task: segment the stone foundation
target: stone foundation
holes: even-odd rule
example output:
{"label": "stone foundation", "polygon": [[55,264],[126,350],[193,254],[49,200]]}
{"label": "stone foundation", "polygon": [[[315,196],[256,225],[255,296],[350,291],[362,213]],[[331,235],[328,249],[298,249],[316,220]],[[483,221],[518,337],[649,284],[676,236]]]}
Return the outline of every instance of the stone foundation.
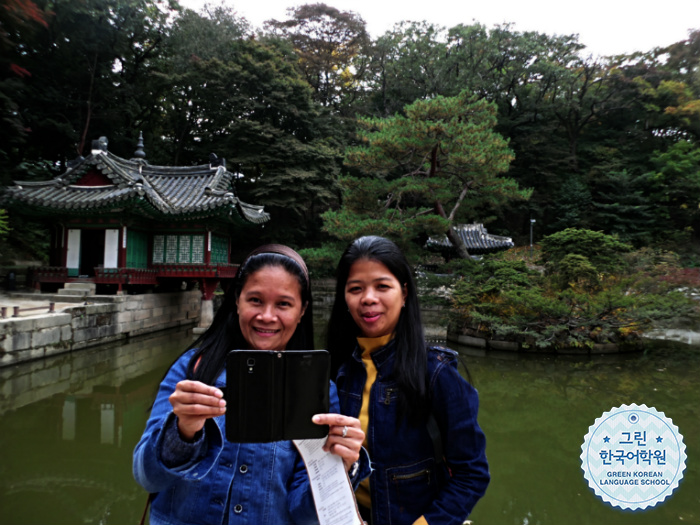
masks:
{"label": "stone foundation", "polygon": [[526,353],[551,354],[561,354],[574,355],[581,354],[585,355],[596,354],[603,354],[638,351],[642,349],[641,344],[633,345],[620,345],[611,343],[603,344],[596,343],[591,347],[575,347],[544,349],[543,348],[525,347],[519,342],[507,341],[500,341],[466,335],[447,330],[447,341],[485,350]]}
{"label": "stone foundation", "polygon": [[86,304],[66,307],[59,312],[28,317],[0,319],[0,367],[102,344],[165,329],[197,324],[200,314],[201,292],[195,290],[187,292],[116,296],[112,296],[98,297],[87,298]]}

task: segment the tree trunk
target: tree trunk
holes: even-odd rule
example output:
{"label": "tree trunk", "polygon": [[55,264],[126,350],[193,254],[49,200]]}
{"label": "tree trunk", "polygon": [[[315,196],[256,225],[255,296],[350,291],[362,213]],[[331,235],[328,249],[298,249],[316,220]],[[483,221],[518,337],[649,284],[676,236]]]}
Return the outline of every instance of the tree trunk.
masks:
{"label": "tree trunk", "polygon": [[85,152],[85,147],[87,140],[87,134],[91,124],[92,106],[92,101],[95,77],[96,76],[97,60],[97,50],[95,54],[91,70],[87,101],[86,102],[86,117],[84,127],[81,136],[80,143],[78,144],[77,151],[78,155],[83,155]]}
{"label": "tree trunk", "polygon": [[[470,255],[465,244],[459,236],[457,235],[452,227],[452,223],[450,220],[450,225],[448,229],[447,236],[451,243],[456,250],[459,257],[463,259],[470,258]],[[435,211],[442,217],[446,219],[448,218],[440,201],[436,200],[434,204]]]}
{"label": "tree trunk", "polygon": [[[451,243],[456,250],[459,257],[463,259],[466,259],[470,257],[466,246],[462,240],[454,231],[452,227],[453,216],[448,217],[440,201],[436,200],[434,204],[434,208],[441,217],[449,220],[450,225],[448,229],[447,236]],[[430,176],[435,177],[438,165],[438,159],[437,157],[439,145],[436,144],[431,151],[431,161]],[[465,188],[459,198],[458,203],[453,211],[454,212],[459,204],[466,194],[467,188]]]}
{"label": "tree trunk", "polygon": [[471,257],[468,251],[466,246],[460,237],[456,233],[452,227],[450,227],[447,235],[453,246],[456,250],[458,255],[461,259],[467,259]]}

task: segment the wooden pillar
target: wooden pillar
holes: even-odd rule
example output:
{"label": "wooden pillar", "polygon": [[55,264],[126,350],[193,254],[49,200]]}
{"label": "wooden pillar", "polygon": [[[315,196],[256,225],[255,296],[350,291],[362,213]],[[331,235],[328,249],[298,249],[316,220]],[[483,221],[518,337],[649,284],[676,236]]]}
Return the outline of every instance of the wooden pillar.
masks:
{"label": "wooden pillar", "polygon": [[209,266],[211,263],[212,237],[212,232],[210,230],[206,232],[205,244],[204,261],[205,266]]}
{"label": "wooden pillar", "polygon": [[120,229],[119,241],[118,256],[118,268],[126,268],[127,242],[127,227],[123,225]]}
{"label": "wooden pillar", "polygon": [[61,235],[60,233],[61,240],[61,244],[59,249],[60,251],[60,262],[57,266],[67,267],[67,255],[68,247],[67,249],[68,241],[68,229],[64,225],[61,230]]}

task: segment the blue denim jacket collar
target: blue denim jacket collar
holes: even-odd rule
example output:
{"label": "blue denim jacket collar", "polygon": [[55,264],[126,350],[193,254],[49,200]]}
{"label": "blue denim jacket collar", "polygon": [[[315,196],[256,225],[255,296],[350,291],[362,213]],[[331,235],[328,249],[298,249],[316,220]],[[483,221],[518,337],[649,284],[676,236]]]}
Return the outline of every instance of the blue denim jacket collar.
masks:
{"label": "blue denim jacket collar", "polygon": [[[393,368],[396,344],[396,339],[394,338],[387,344],[371,353],[371,357],[380,376],[383,376],[390,372]],[[358,345],[357,345],[352,355],[354,360],[361,364],[362,362],[362,348]]]}

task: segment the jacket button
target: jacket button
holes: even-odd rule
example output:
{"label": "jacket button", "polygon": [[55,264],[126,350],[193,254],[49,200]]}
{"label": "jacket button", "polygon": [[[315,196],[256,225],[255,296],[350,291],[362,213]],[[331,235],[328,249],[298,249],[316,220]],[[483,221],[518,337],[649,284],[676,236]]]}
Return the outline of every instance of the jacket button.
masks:
{"label": "jacket button", "polygon": [[246,464],[240,466],[239,471],[244,474],[248,471],[248,468]]}
{"label": "jacket button", "polygon": [[234,512],[238,514],[242,512],[243,508],[241,504],[238,504],[234,506]]}

